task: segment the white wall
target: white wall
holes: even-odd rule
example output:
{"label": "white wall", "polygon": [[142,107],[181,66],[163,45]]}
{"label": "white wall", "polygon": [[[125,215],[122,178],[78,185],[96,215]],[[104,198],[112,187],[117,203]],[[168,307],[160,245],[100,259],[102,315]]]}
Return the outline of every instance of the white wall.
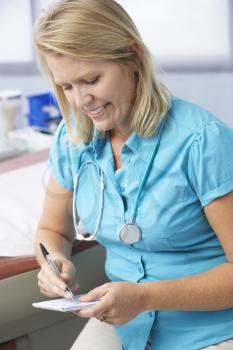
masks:
{"label": "white wall", "polygon": [[199,104],[208,109],[228,124],[233,127],[233,72],[227,72],[223,73],[192,73],[188,74],[184,73],[175,73],[165,74],[161,76],[161,79],[173,94]]}
{"label": "white wall", "polygon": [[49,90],[50,86],[47,80],[38,75],[39,76],[32,76],[28,75],[24,76],[23,75],[21,76],[6,76],[0,77],[0,90],[8,89],[12,89],[14,88],[22,90],[22,92],[26,95],[43,92]]}

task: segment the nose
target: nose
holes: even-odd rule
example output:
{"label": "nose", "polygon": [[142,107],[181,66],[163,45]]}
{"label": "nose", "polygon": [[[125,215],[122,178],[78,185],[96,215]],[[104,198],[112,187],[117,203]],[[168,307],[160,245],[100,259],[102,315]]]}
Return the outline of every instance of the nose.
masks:
{"label": "nose", "polygon": [[81,109],[89,104],[93,101],[93,96],[85,89],[75,88],[74,91],[74,97],[75,107],[79,109]]}

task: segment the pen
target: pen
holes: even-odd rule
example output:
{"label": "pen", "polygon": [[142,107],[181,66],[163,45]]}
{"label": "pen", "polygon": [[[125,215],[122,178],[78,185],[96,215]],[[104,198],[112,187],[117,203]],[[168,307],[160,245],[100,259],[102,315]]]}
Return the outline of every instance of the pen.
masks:
{"label": "pen", "polygon": [[[51,255],[47,250],[43,244],[41,242],[40,244],[40,248],[43,256],[47,262],[51,267],[54,272],[55,272],[58,277],[62,279],[61,273],[60,272],[58,268]],[[70,296],[72,300],[74,300],[74,296],[70,288],[69,288],[66,283],[66,291]]]}

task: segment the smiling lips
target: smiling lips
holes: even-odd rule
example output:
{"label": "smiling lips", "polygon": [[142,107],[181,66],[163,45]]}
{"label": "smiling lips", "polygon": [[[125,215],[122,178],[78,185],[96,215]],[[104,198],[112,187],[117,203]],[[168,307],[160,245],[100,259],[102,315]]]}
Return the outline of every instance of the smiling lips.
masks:
{"label": "smiling lips", "polygon": [[85,113],[92,117],[98,116],[98,115],[102,113],[108,104],[108,103],[104,105],[97,108],[96,109],[88,110],[84,108],[83,109]]}

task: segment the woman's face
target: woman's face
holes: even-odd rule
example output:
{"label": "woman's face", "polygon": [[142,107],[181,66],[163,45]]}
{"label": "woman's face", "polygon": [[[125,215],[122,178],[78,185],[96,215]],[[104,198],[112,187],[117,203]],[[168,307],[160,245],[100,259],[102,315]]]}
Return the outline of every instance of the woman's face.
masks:
{"label": "woman's face", "polygon": [[130,131],[130,127],[131,113],[135,97],[135,92],[136,86],[135,75],[136,67],[133,63],[129,66],[125,66],[108,60],[104,61],[85,60],[66,55],[57,55],[47,54],[45,58],[54,80],[57,85],[61,86],[67,99],[71,106],[76,107],[84,113],[86,117],[91,119],[94,125],[98,130],[103,131],[111,130],[115,129],[126,133]]}

